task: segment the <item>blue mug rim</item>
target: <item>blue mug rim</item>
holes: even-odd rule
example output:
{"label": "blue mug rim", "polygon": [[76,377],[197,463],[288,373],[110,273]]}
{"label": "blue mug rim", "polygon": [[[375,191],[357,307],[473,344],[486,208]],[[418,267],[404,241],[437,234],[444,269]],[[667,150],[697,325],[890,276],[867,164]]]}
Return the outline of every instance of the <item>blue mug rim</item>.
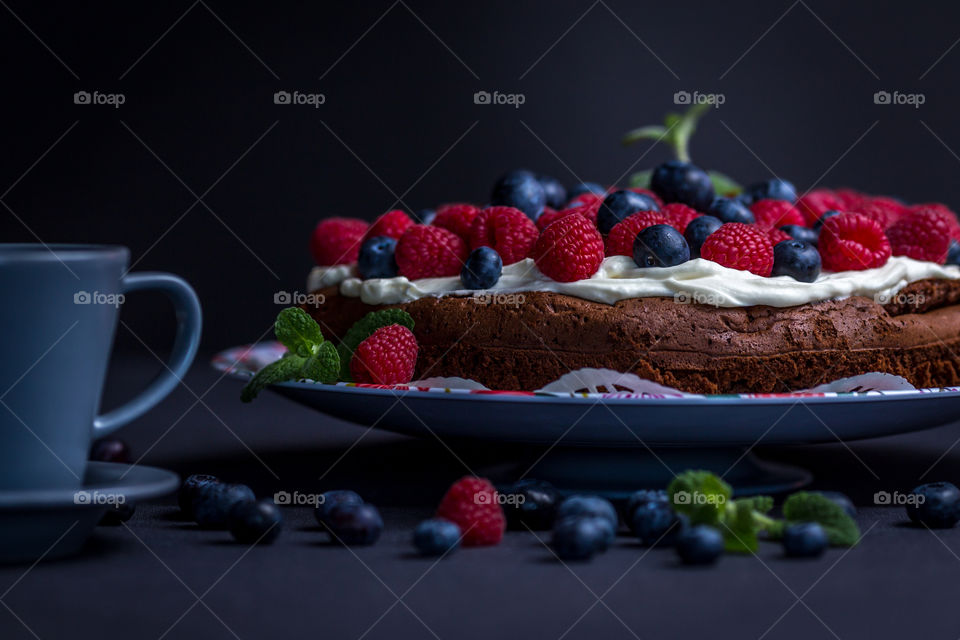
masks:
{"label": "blue mug rim", "polygon": [[129,256],[129,251],[127,247],[120,245],[98,244],[54,243],[0,243],[0,261],[11,262],[79,261],[97,259],[119,259],[125,261]]}

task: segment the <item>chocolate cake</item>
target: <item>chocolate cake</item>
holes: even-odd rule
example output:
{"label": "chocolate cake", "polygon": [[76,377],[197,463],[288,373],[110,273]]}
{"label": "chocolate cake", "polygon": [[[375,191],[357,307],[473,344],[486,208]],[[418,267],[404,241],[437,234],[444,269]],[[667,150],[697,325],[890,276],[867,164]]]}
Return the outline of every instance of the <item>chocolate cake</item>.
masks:
{"label": "chocolate cake", "polygon": [[372,305],[341,294],[335,285],[317,290],[325,302],[303,307],[319,322],[325,333],[340,337],[364,313],[387,306],[404,308],[415,320],[415,334],[420,346],[417,376],[466,376],[494,389],[535,390],[578,368],[593,367],[632,373],[658,383],[694,393],[771,393],[808,388],[839,378],[875,371],[901,375],[918,388],[960,385],[960,280],[928,280],[911,283],[884,305],[862,295],[783,308],[770,306],[722,307],[699,304],[680,304],[672,297],[627,298],[611,305],[553,292],[525,292],[521,304],[492,304],[486,296],[453,295],[423,298],[395,305]]}

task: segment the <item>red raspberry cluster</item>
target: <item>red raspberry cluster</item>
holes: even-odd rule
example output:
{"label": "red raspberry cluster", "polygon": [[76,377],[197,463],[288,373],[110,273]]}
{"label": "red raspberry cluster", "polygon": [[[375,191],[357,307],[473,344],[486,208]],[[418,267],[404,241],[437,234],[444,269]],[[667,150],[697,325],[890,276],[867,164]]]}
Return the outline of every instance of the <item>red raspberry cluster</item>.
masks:
{"label": "red raspberry cluster", "polygon": [[[505,266],[531,257],[543,274],[562,283],[591,278],[598,270],[605,256],[632,256],[635,238],[642,230],[655,225],[669,225],[683,235],[690,223],[704,213],[682,203],[663,203],[652,190],[632,188],[658,203],[659,211],[643,211],[627,216],[604,235],[597,230],[597,215],[605,197],[585,192],[572,199],[565,210],[546,207],[535,222],[519,209],[499,205],[482,209],[464,202],[439,206],[431,224],[417,224],[402,210],[389,211],[370,225],[358,219],[332,218],[319,223],[312,237],[311,248],[318,265],[333,265],[355,263],[362,241],[379,235],[396,239],[395,260],[399,274],[410,279],[458,276],[470,251],[482,247],[494,248]],[[774,246],[795,236],[816,242],[825,271],[861,270],[882,266],[891,255],[941,263],[946,262],[952,242],[960,242],[960,220],[945,204],[928,203],[909,206],[893,198],[870,195],[848,189],[817,189],[802,195],[796,202],[763,198],[749,205],[755,220],[754,224],[728,223],[702,241],[700,257],[730,267],[769,277],[773,269]]]}

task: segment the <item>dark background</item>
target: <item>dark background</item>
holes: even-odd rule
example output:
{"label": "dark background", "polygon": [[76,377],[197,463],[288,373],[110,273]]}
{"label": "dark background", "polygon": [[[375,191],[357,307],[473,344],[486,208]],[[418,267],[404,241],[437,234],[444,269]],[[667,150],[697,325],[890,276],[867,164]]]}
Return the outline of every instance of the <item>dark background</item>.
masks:
{"label": "dark background", "polygon": [[[319,218],[338,214],[371,219],[393,206],[420,208],[451,200],[485,201],[492,181],[504,170],[524,165],[566,180],[589,179],[609,183],[668,158],[667,148],[621,147],[618,140],[627,129],[660,121],[678,90],[724,93],[725,104],[710,114],[693,142],[694,160],[746,182],[777,174],[806,189],[819,183],[960,205],[959,160],[948,147],[960,148],[956,79],[960,61],[955,7],[943,2],[579,2],[337,2],[225,3],[11,2],[0,10],[0,58],[3,62],[3,152],[0,157],[0,237],[3,241],[108,242],[128,245],[138,268],[180,273],[196,287],[207,313],[203,346],[207,351],[258,339],[275,316],[274,292],[302,290],[311,261],[307,247],[310,231]],[[173,331],[162,298],[136,295],[123,313],[124,321],[153,348],[163,351]],[[324,93],[327,102],[319,108],[273,104],[276,90]],[[72,103],[75,90],[123,93],[127,101],[120,108]],[[525,94],[522,107],[475,105],[472,95],[479,90]],[[872,96],[877,90],[924,93],[923,106],[875,105]],[[138,341],[122,329],[117,336],[120,350],[144,350]]]}

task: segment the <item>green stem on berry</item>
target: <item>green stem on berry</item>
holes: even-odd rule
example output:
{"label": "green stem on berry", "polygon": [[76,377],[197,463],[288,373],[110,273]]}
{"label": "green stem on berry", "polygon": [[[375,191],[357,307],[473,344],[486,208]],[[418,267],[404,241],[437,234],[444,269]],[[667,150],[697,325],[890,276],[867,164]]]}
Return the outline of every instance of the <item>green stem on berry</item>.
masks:
{"label": "green stem on berry", "polygon": [[698,121],[709,109],[711,105],[704,103],[692,105],[684,114],[668,113],[664,120],[664,124],[640,127],[629,132],[622,139],[623,145],[629,145],[642,140],[653,140],[657,142],[664,142],[673,148],[676,159],[685,162],[690,162],[689,141],[696,129]]}

